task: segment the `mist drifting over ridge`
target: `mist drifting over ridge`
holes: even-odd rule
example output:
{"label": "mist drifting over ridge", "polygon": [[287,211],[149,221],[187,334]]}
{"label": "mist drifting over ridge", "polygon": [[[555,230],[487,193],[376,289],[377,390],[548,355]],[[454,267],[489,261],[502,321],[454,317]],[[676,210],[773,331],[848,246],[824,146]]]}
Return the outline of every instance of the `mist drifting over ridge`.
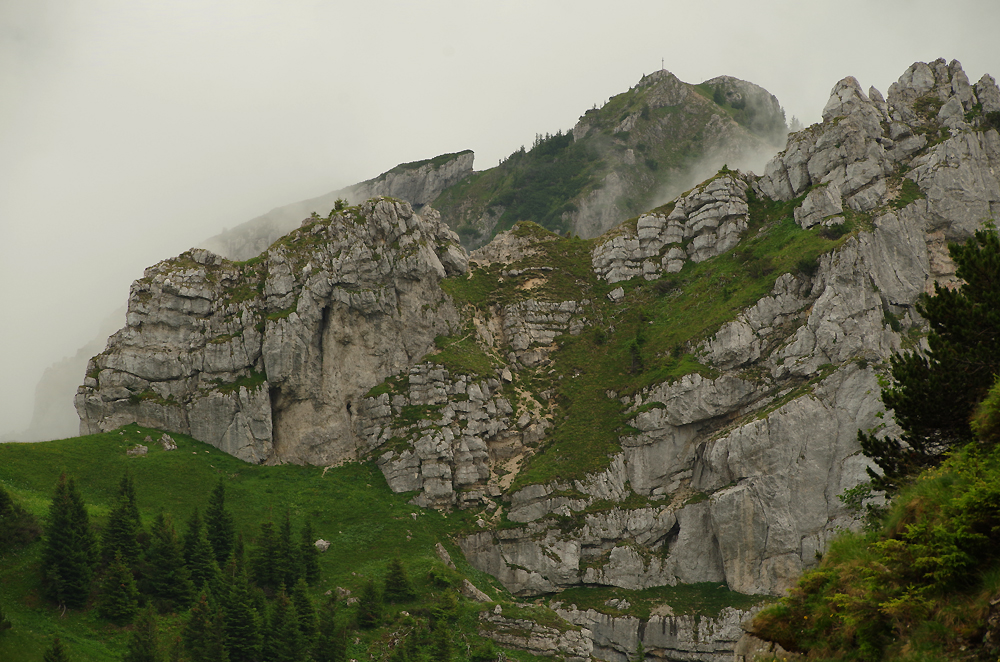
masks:
{"label": "mist drifting over ridge", "polygon": [[[0,274],[10,286],[0,296],[9,320],[0,335],[8,356],[8,373],[0,394],[0,435],[29,425],[34,387],[47,366],[75,352],[99,333],[100,321],[125,301],[129,285],[145,267],[273,207],[312,197],[369,178],[400,163],[471,147],[481,167],[491,165],[540,132],[569,128],[582,110],[619,92],[639,76],[665,66],[683,80],[704,80],[724,74],[752,81],[776,95],[790,117],[817,122],[832,81],[851,74],[883,91],[910,62],[943,56],[961,60],[971,79],[1000,71],[1000,56],[973,30],[1000,17],[993,2],[953,2],[946,22],[929,2],[850,3],[792,13],[787,2],[753,7],[727,2],[711,11],[640,2],[626,3],[614,17],[580,4],[571,15],[560,7],[518,3],[485,9],[446,1],[413,8],[374,3],[348,10],[324,7],[291,10],[273,1],[212,6],[178,3],[153,9],[111,2],[99,12],[88,3],[10,2],[0,9],[0,80],[11,93],[0,104]],[[880,25],[878,40],[859,25]],[[683,25],[705,25],[703,30],[663,29]],[[837,43],[816,37],[820,25]],[[378,31],[346,29],[378,24]]]}

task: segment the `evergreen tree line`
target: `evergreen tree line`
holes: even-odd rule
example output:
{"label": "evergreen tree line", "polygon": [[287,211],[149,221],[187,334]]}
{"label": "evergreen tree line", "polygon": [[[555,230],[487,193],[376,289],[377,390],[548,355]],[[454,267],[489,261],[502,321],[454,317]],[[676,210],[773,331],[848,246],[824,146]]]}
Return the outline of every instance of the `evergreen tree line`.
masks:
{"label": "evergreen tree line", "polygon": [[[100,616],[121,626],[135,622],[125,660],[170,660],[254,662],[313,659],[318,662],[344,660],[345,633],[335,628],[336,598],[317,610],[309,597],[308,587],[320,581],[320,565],[310,522],[303,525],[296,540],[288,511],[276,527],[271,521],[262,524],[256,545],[248,551],[225,505],[225,486],[221,478],[209,497],[204,519],[197,509],[188,520],[183,533],[179,534],[170,514],[158,513],[147,530],[140,516],[133,479],[127,472],[122,478],[106,525],[99,536],[91,525],[85,504],[71,476],[60,475],[44,530],[42,560],[42,594],[64,610],[95,606]],[[157,632],[157,614],[190,610],[178,642],[160,642]],[[64,646],[56,640],[46,655],[65,656]]]}

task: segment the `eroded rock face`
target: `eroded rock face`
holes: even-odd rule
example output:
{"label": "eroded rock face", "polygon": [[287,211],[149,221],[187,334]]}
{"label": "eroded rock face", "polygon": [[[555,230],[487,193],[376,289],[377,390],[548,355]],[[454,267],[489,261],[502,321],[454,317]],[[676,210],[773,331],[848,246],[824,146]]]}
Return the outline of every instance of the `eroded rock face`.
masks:
{"label": "eroded rock face", "polygon": [[373,385],[417,362],[434,347],[434,336],[449,333],[459,317],[437,283],[448,274],[465,272],[468,261],[455,236],[432,211],[420,217],[405,203],[376,199],[325,220],[312,220],[252,263],[237,264],[199,248],[150,268],[131,288],[127,326],[111,337],[107,350],[90,361],[87,378],[75,399],[83,433],[109,430],[129,422],[189,434],[247,461],[333,463],[356,458],[357,442],[352,424],[353,408]]}

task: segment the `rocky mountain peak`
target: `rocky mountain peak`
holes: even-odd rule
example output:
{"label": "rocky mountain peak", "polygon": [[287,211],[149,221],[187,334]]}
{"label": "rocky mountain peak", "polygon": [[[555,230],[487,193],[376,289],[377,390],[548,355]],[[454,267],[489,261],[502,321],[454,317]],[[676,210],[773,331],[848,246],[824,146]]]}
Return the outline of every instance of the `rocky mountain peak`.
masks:
{"label": "rocky mountain peak", "polygon": [[664,69],[655,72],[642,77],[636,87],[641,88],[650,88],[647,94],[647,102],[651,108],[674,106],[681,104],[688,95],[688,87],[673,74]]}

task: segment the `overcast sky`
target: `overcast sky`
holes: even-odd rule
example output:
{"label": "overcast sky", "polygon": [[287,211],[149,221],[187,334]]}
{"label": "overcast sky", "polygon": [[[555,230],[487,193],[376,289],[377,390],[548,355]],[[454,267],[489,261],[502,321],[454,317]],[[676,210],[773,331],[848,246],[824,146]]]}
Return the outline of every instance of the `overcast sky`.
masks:
{"label": "overcast sky", "polygon": [[0,385],[0,434],[25,427],[30,419],[34,387],[44,369],[93,338],[102,319],[125,303],[130,283],[150,264],[177,254],[212,235],[280,205],[312,197],[376,175],[397,164],[464,149],[476,151],[476,169],[485,169],[542,133],[571,128],[584,111],[629,87],[662,64],[687,83],[727,74],[757,83],[777,96],[788,116],[815,123],[835,82],[850,74],[884,92],[914,60],[959,59],[973,83],[985,72],[1000,77],[1000,55],[994,32],[1000,21],[998,0],[934,0],[743,1],[425,1],[367,2],[236,0],[1,0],[0,5],[0,344],[4,356]]}

